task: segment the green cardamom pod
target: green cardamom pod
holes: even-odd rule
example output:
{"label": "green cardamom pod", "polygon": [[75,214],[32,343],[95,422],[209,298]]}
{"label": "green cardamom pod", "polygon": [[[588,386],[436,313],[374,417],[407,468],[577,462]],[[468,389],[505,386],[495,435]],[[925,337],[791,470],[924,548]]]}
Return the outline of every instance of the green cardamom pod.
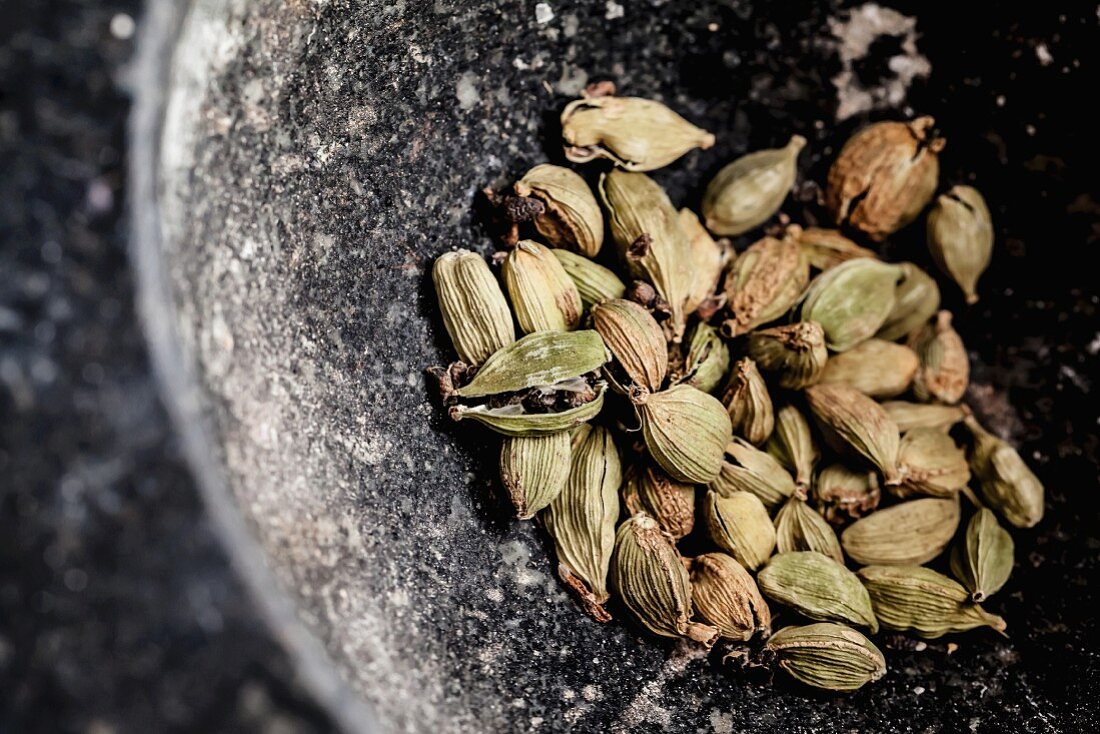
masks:
{"label": "green cardamom pod", "polygon": [[737,641],[747,641],[757,633],[770,631],[771,621],[770,611],[751,574],[728,554],[714,552],[701,555],[691,559],[689,568],[693,604],[699,616],[717,628],[721,637]]}
{"label": "green cardamom pod", "polygon": [[810,551],[822,554],[843,565],[844,559],[840,543],[835,532],[823,516],[809,506],[802,492],[796,492],[780,509],[775,518],[777,542],[777,552],[781,554],[799,551]]}
{"label": "green cardamom pod", "polygon": [[650,462],[628,469],[623,488],[624,504],[630,514],[644,513],[656,520],[663,530],[677,540],[690,534],[694,526],[695,516],[695,485],[676,481]]}
{"label": "green cardamom pod", "polygon": [[514,186],[515,193],[522,197],[532,197],[544,203],[543,211],[534,218],[535,229],[554,247],[570,249],[592,258],[601,250],[604,233],[604,224],[601,210],[590,188],[583,178],[571,169],[550,164],[540,164],[531,169]]}
{"label": "green cardamom pod", "polygon": [[878,338],[891,341],[906,337],[929,321],[940,307],[940,292],[935,280],[922,269],[912,263],[903,262],[897,264],[903,274],[895,289],[894,306],[876,335]]}
{"label": "green cardamom pod", "polygon": [[819,510],[827,521],[834,525],[842,525],[874,512],[878,506],[881,496],[879,484],[875,472],[866,470],[854,470],[842,464],[833,464],[823,468],[816,477],[813,488],[813,496]]}
{"label": "green cardamom pod", "polygon": [[699,220],[698,216],[688,208],[682,208],[679,212],[678,221],[690,244],[692,255],[690,285],[684,309],[687,314],[693,313],[706,301],[714,296],[723,273],[735,256],[732,246],[725,239],[720,243],[715,241]]}
{"label": "green cardamom pod", "polygon": [[689,385],[677,385],[661,392],[649,393],[643,390],[632,391],[631,398],[637,411],[647,449],[656,462],[673,478],[683,482],[709,484],[718,476],[722,468],[723,452],[732,435],[729,417],[721,403],[714,397]]}
{"label": "green cardamom pod", "polygon": [[922,402],[938,401],[949,404],[959,403],[969,384],[969,359],[961,338],[952,326],[952,315],[947,311],[940,310],[933,321],[909,336],[908,343],[920,359],[921,365],[914,378],[913,393]]}
{"label": "green cardamom pod", "polygon": [[806,143],[806,139],[800,135],[793,135],[785,147],[758,151],[742,156],[721,169],[708,186],[703,198],[702,208],[708,229],[720,235],[736,236],[763,224],[779,210],[794,184],[797,171],[796,162],[799,153]]}
{"label": "green cardamom pod", "polygon": [[994,236],[990,212],[982,195],[972,187],[958,184],[939,197],[927,216],[927,243],[933,259],[938,267],[958,284],[970,305],[978,301],[976,290],[977,281],[989,265],[992,254]]}
{"label": "green cardamom pod", "polygon": [[906,401],[888,401],[881,404],[889,417],[897,424],[900,431],[904,433],[917,428],[934,428],[945,432],[962,420],[965,414],[961,406],[914,403]]}
{"label": "green cardamom pod", "polygon": [[903,345],[875,338],[871,338],[840,354],[829,357],[820,379],[821,384],[841,383],[847,385],[870,397],[878,399],[898,396],[908,390],[920,365],[919,358],[913,350]]}
{"label": "green cardamom pod", "polygon": [[768,598],[790,608],[803,616],[816,621],[844,623],[869,629],[873,633],[878,632],[878,624],[867,591],[857,576],[840,562],[820,553],[805,551],[801,552],[782,552],[772,557],[756,577],[761,591]]}
{"label": "green cardamom pod", "polygon": [[624,392],[636,385],[652,392],[661,388],[668,370],[668,351],[663,332],[653,317],[646,309],[634,302],[622,299],[613,299],[594,305],[591,310],[592,324],[614,356],[616,366],[625,374],[625,379],[620,383]]}
{"label": "green cardamom pod", "polygon": [[629,171],[651,171],[668,165],[694,148],[707,149],[715,143],[715,136],[692,124],[660,102],[643,98],[604,96],[574,100],[566,106],[561,116],[562,133],[565,155],[572,162],[585,163],[602,157]]}
{"label": "green cardamom pod", "polygon": [[895,302],[895,288],[903,273],[899,267],[870,258],[858,258],[841,264],[820,274],[811,282],[802,302],[801,317],[804,321],[813,321],[820,324],[824,332],[827,347],[834,352],[844,352],[875,335],[891,312]]}
{"label": "green cardamom pod", "polygon": [[999,525],[993,512],[987,508],[979,508],[969,521],[966,533],[954,547],[950,560],[950,566],[953,574],[971,593],[971,599],[975,602],[981,602],[1002,588],[1012,573],[1014,557],[1014,543],[1010,534]]}
{"label": "green cardamom pod", "polygon": [[968,484],[971,476],[965,453],[946,432],[933,428],[917,428],[906,433],[901,439],[897,464],[902,477],[902,483],[893,489],[897,496],[905,498],[915,494],[936,497],[953,497]]}
{"label": "green cardamom pod", "polygon": [[450,410],[450,417],[456,421],[468,419],[474,420],[505,436],[522,437],[543,436],[573,429],[595,418],[602,409],[607,389],[607,382],[599,381],[593,386],[578,380],[568,382],[584,384],[584,389],[592,392],[593,397],[586,402],[556,412],[538,413],[527,412],[521,404],[507,404],[496,408],[488,404],[473,406],[455,405]]}
{"label": "green cardamom pod", "polygon": [[946,549],[954,535],[959,523],[960,510],[957,498],[946,499],[926,498],[904,502],[872,513],[856,521],[842,533],[841,541],[845,554],[857,563],[865,565],[920,565],[937,557]]}
{"label": "green cardamom pod", "polygon": [[553,249],[552,253],[575,284],[583,306],[587,309],[603,300],[621,298],[625,292],[626,287],[614,272],[584,256],[562,249]]}
{"label": "green cardamom pod", "polygon": [[583,330],[574,332],[537,332],[526,336],[493,354],[482,366],[468,384],[454,391],[455,395],[465,398],[476,398],[546,386],[581,376],[599,369],[607,362],[610,356],[602,338],[596,331]]}
{"label": "green cardamom pod", "polygon": [[745,337],[745,350],[763,372],[774,378],[779,387],[795,390],[802,389],[817,382],[820,378],[828,358],[823,329],[817,322],[805,321],[751,332]]}
{"label": "green cardamom pod", "polygon": [[733,428],[733,433],[756,445],[764,443],[772,434],[775,424],[774,407],[766,385],[755,363],[752,359],[746,357],[739,360],[734,364],[721,400],[726,406]]}
{"label": "green cardamom pod", "polygon": [[822,455],[814,439],[809,423],[798,408],[789,403],[780,407],[776,412],[775,430],[767,442],[765,447],[768,453],[775,457],[783,466],[794,474],[796,486],[804,490],[810,486],[814,467]]}
{"label": "green cardamom pod", "polygon": [[862,634],[844,625],[832,623],[819,623],[803,626],[792,626],[781,629],[768,640],[767,649],[775,654],[779,667],[801,683],[818,688],[837,691],[851,691],[882,678],[886,672],[885,658],[876,646]]}
{"label": "green cardamom pod", "polygon": [[497,351],[515,342],[515,332],[510,310],[496,278],[483,257],[466,249],[446,253],[437,258],[433,267],[432,277],[445,327],[461,360],[469,364],[481,364]]}
{"label": "green cardamom pod", "polygon": [[[797,240],[799,245],[811,266],[817,270],[824,271],[851,259],[864,258],[878,259],[874,251],[860,246],[834,229],[826,229],[813,227],[797,230]],[[798,225],[791,225],[792,229]]]}
{"label": "green cardamom pod", "polygon": [[704,506],[704,516],[709,537],[722,550],[733,556],[742,566],[751,571],[757,569],[767,561],[775,548],[776,538],[774,526],[762,501],[754,494],[747,492],[735,492],[725,495],[710,489],[706,495]]}
{"label": "green cardamom pod", "polygon": [[692,621],[692,590],[687,570],[671,536],[662,530],[655,520],[644,514],[636,514],[620,526],[615,538],[611,570],[612,587],[640,624],[654,634],[664,637],[685,637],[710,647],[718,638],[718,629],[712,626]]}
{"label": "green cardamom pod", "polygon": [[522,330],[526,333],[545,331],[570,331],[578,325],[583,311],[583,306],[575,284],[549,249],[531,240],[522,240],[508,254],[503,263],[502,273],[517,320]]}
{"label": "green cardamom pod", "polygon": [[599,190],[609,216],[610,228],[621,258],[633,277],[649,283],[669,305],[674,341],[678,342],[682,336],[685,323],[685,306],[691,287],[692,247],[679,223],[679,216],[664,190],[646,175],[614,170],[600,177]]}
{"label": "green cardamom pod", "polygon": [[839,451],[848,451],[864,457],[881,471],[888,485],[898,484],[901,479],[897,466],[897,458],[900,439],[897,427],[878,404],[858,391],[845,385],[834,384],[812,386],[805,391],[806,400],[827,442]]}
{"label": "green cardamom pod", "polygon": [[687,340],[688,349],[684,360],[683,373],[676,381],[693,386],[704,392],[711,393],[721,383],[729,368],[730,357],[729,348],[716,329],[705,322],[698,322],[693,329],[691,337]]}
{"label": "green cardamom pod", "polygon": [[569,475],[571,452],[571,440],[568,432],[560,432],[549,436],[529,437],[507,437],[503,442],[499,462],[499,469],[502,483],[508,493],[519,519],[530,519],[538,512],[548,506],[561,492]]}
{"label": "green cardamom pod", "polygon": [[1008,522],[1018,528],[1031,528],[1040,521],[1044,513],[1044,487],[1013,447],[998,437],[988,432],[971,416],[966,416],[965,423],[973,437],[973,444],[969,453],[969,463],[971,471],[979,483],[981,493],[986,502]]}
{"label": "green cardamom pod", "polygon": [[751,246],[735,260],[726,277],[724,287],[728,317],[721,326],[723,335],[730,338],[746,333],[762,325],[780,318],[794,306],[809,282],[809,264],[796,240],[792,238],[778,239],[771,237],[765,237]]}
{"label": "green cardamom pod", "polygon": [[988,626],[1002,633],[1007,627],[1002,618],[986,611],[970,600],[970,593],[955,581],[933,570],[916,565],[900,566],[871,565],[856,572],[869,592],[875,614],[883,628],[900,631],[912,630],[924,638],[937,638],[948,633],[962,632],[982,626]]}
{"label": "green cardamom pod", "polygon": [[794,480],[775,458],[738,437],[734,437],[726,447],[723,461],[719,475],[709,487],[719,494],[728,495],[738,492],[749,492],[755,495],[769,508],[777,507],[794,494],[796,488]]}
{"label": "green cardamom pod", "polygon": [[621,460],[610,431],[602,427],[585,425],[572,437],[573,447],[568,479],[562,491],[543,512],[543,521],[554,542],[558,561],[558,573],[563,581],[579,598],[586,611],[599,621],[608,621],[611,617],[602,606],[608,599],[607,578],[615,541],[615,525],[619,515],[619,490],[622,478]]}
{"label": "green cardamom pod", "polygon": [[826,205],[833,214],[837,224],[846,224],[879,241],[913,221],[931,200],[937,187],[939,170],[938,155],[945,145],[944,139],[933,136],[934,118],[925,115],[910,122],[882,122],[870,125],[857,132],[843,147],[827,176]]}

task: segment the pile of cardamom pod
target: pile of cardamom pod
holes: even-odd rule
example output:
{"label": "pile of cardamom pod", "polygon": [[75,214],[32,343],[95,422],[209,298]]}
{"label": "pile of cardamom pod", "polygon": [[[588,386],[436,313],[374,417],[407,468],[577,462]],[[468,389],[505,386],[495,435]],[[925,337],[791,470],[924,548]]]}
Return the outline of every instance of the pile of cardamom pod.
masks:
{"label": "pile of cardamom pod", "polygon": [[[555,544],[559,576],[593,618],[607,622],[618,608],[655,635],[726,645],[814,687],[851,691],[886,674],[885,658],[867,636],[883,629],[933,638],[982,626],[1004,631],[1005,621],[979,605],[1004,585],[1013,567],[1013,540],[1000,523],[1031,528],[1043,514],[1043,487],[1012,446],[984,429],[961,401],[970,380],[967,353],[931,275],[911,263],[888,263],[849,236],[873,245],[914,221],[931,205],[925,220],[933,260],[973,303],[977,280],[991,258],[993,235],[989,210],[975,188],[957,185],[937,198],[939,139],[930,118],[872,124],[852,136],[830,167],[823,203],[840,229],[777,227],[737,254],[727,239],[763,226],[776,215],[796,180],[796,159],[806,141],[796,134],[785,147],[746,154],[723,168],[705,190],[700,217],[688,209],[676,210],[663,189],[645,174],[715,140],[658,101],[609,95],[606,89],[568,104],[561,118],[565,156],[576,164],[607,158],[595,194],[580,174],[564,166],[538,164],[506,192],[486,192],[496,207],[507,249],[496,256],[500,279],[482,256],[466,250],[447,252],[434,263],[433,277],[443,321],[461,361],[431,371],[454,421],[475,421],[502,435],[499,475],[519,518],[538,517]],[[618,255],[596,262],[607,231]],[[773,613],[790,623],[772,635]],[[680,546],[701,552],[683,558]]]}

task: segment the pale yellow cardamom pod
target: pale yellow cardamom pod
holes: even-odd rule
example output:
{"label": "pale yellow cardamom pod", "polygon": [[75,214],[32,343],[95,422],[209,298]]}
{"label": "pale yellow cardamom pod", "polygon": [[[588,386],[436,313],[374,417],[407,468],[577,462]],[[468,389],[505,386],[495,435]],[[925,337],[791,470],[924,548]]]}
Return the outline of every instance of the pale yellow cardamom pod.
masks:
{"label": "pale yellow cardamom pod", "polygon": [[877,259],[877,254],[872,250],[860,246],[837,230],[814,227],[797,230],[797,241],[811,266],[823,272],[848,260],[860,258],[868,258]]}
{"label": "pale yellow cardamom pod", "polygon": [[902,483],[893,489],[896,495],[904,498],[913,495],[922,495],[936,497],[953,497],[968,484],[971,476],[965,453],[946,432],[933,428],[916,428],[906,433],[901,439],[899,451],[898,464],[902,479]]}
{"label": "pale yellow cardamom pod", "polygon": [[703,198],[702,206],[708,229],[717,234],[731,236],[739,235],[764,223],[779,210],[794,184],[797,171],[796,165],[797,157],[807,140],[800,135],[793,135],[787,145],[781,148],[761,150],[743,156],[722,168],[708,186]]}
{"label": "pale yellow cardamom pod", "polygon": [[438,258],[433,267],[432,277],[445,327],[461,360],[469,364],[480,364],[497,351],[515,341],[515,331],[510,310],[496,278],[483,257],[466,249],[446,253]]}
{"label": "pale yellow cardamom pod", "polygon": [[897,426],[876,402],[846,384],[814,385],[805,391],[806,400],[826,439],[836,450],[854,453],[867,459],[881,471],[888,485],[898,484],[901,480],[897,465],[897,460],[900,438]]}
{"label": "pale yellow cardamom pod", "polygon": [[718,547],[732,556],[749,571],[755,570],[764,564],[772,554],[776,541],[775,530],[771,519],[762,501],[754,494],[747,492],[733,492],[729,494],[722,494],[713,490],[708,490],[704,505],[704,515],[709,536]]}
{"label": "pale yellow cardamom pod", "polygon": [[812,321],[804,321],[792,324],[749,332],[745,338],[745,350],[748,356],[754,360],[759,368],[781,388],[796,390],[815,384],[819,380],[828,359],[828,352],[825,344],[824,333],[820,325]]}
{"label": "pale yellow cardamom pod", "polygon": [[769,508],[777,507],[793,495],[796,489],[795,483],[791,476],[774,457],[738,437],[734,437],[726,447],[721,470],[718,476],[710,486],[711,490],[726,496],[739,492],[748,492],[754,494]]}
{"label": "pale yellow cardamom pod", "polygon": [[668,351],[663,332],[650,313],[634,302],[622,299],[613,299],[597,304],[591,308],[592,325],[601,336],[614,357],[616,365],[626,377],[619,382],[623,391],[629,391],[632,386],[639,386],[651,392],[659,390],[665,379],[668,369]]}
{"label": "pale yellow cardamom pod", "polygon": [[882,407],[903,433],[918,428],[935,428],[942,431],[946,431],[959,422],[963,420],[965,413],[962,407],[955,405],[945,405],[917,403],[896,400],[883,402]]}
{"label": "pale yellow cardamom pod", "polygon": [[570,169],[552,164],[540,164],[530,170],[513,187],[518,196],[536,198],[544,204],[544,210],[533,220],[536,228],[549,244],[556,248],[568,248],[589,257],[597,255],[603,244],[604,224],[601,210],[589,186],[581,176]]}
{"label": "pale yellow cardamom pod", "polygon": [[839,383],[848,385],[870,397],[878,399],[894,397],[907,391],[912,383],[920,364],[919,358],[914,351],[906,346],[872,337],[845,352],[829,357],[819,383],[826,384]]}
{"label": "pale yellow cardamom pod", "polygon": [[548,506],[561,492],[569,475],[571,452],[571,442],[569,433],[564,431],[552,435],[539,437],[508,437],[503,441],[499,462],[499,467],[502,483],[508,493],[519,519],[530,519],[538,512]]}
{"label": "pale yellow cardamom pod", "polygon": [[732,435],[729,417],[721,403],[714,397],[691,386],[680,384],[660,392],[648,393],[644,389],[632,391],[631,398],[640,419],[643,437],[650,455],[670,476],[679,481],[700,484],[709,484],[718,476],[722,468],[723,452]]}
{"label": "pale yellow cardamom pod", "polygon": [[856,521],[843,532],[841,541],[845,554],[857,563],[868,565],[920,565],[937,557],[947,548],[959,524],[960,514],[958,499],[927,498],[908,501],[872,513]]}
{"label": "pale yellow cardamom pod", "polygon": [[584,307],[588,308],[603,300],[621,298],[625,292],[626,287],[614,272],[582,255],[563,249],[553,249],[552,253],[559,261],[565,271],[574,282]]}
{"label": "pale yellow cardamom pod", "polygon": [[972,187],[958,184],[938,198],[927,217],[927,239],[929,250],[938,267],[958,284],[970,305],[978,301],[976,290],[977,281],[988,266],[992,255],[994,236],[990,212],[982,195]]}
{"label": "pale yellow cardamom pod", "polygon": [[814,467],[822,455],[813,436],[809,423],[799,409],[788,402],[776,411],[775,429],[765,446],[767,452],[776,458],[783,466],[794,474],[796,485],[804,490],[810,486]]}
{"label": "pale yellow cardamom pod", "polygon": [[525,333],[544,331],[567,331],[578,327],[583,311],[581,298],[573,281],[549,249],[531,240],[522,240],[508,254],[503,263],[502,273],[518,323]]}
{"label": "pale yellow cardamom pod", "polygon": [[799,551],[813,551],[824,555],[840,563],[844,562],[843,552],[835,532],[823,516],[808,505],[804,493],[799,491],[785,502],[775,517],[777,541],[777,552],[781,554]]}
{"label": "pale yellow cardamom pod", "polygon": [[699,220],[698,216],[688,208],[682,208],[679,212],[679,223],[688,239],[692,253],[690,287],[684,309],[689,314],[694,312],[705,302],[714,296],[723,273],[735,257],[735,252],[726,239],[719,242],[715,241]]}
{"label": "pale yellow cardamom pod", "polygon": [[763,444],[771,435],[775,425],[774,408],[768,389],[753,360],[746,356],[734,364],[722,398],[731,419],[734,434],[755,445]]}

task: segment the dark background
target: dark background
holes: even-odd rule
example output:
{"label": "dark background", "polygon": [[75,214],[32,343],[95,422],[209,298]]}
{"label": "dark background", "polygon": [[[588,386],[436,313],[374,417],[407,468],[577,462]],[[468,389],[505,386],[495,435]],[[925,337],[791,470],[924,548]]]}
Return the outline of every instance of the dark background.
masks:
{"label": "dark background", "polygon": [[[0,0],[0,732],[227,731],[324,731],[331,727],[294,682],[288,662],[264,629],[212,533],[167,424],[135,317],[125,235],[125,133],[128,68],[134,40],[112,34],[112,19],[121,12],[137,18],[141,3],[133,1]],[[1073,713],[1036,711],[1023,699],[998,722],[974,722],[978,730],[1083,731],[1095,720],[1098,673],[1094,579],[1098,554],[1096,356],[1099,351],[1095,251],[1100,237],[1095,105],[1098,40],[1095,4],[1031,4],[996,22],[996,33],[972,34],[958,4],[902,3],[889,4],[921,18],[922,50],[935,49],[934,84],[916,83],[908,99],[916,111],[933,110],[952,140],[944,156],[945,184],[975,170],[997,217],[1012,209],[1013,228],[1002,234],[989,281],[1027,283],[1027,288],[999,290],[959,317],[959,331],[985,335],[972,344],[978,351],[977,383],[998,385],[1016,406],[1000,423],[1048,483],[1050,512],[1038,530],[1017,535],[1020,562],[1015,582],[1028,596],[1004,600],[1010,619],[1029,618],[1034,628],[1013,630],[1014,653],[1042,678],[1044,691],[1074,702]],[[729,54],[719,34],[712,48],[690,49],[700,70],[720,68]],[[729,74],[729,96],[743,99],[756,81],[748,74]],[[1015,660],[991,661],[990,685],[1003,689]],[[914,726],[936,730],[941,711],[914,712]],[[950,675],[962,675],[948,658],[924,658]],[[996,67],[976,62],[987,54],[1012,60]],[[1040,43],[1052,53],[1050,64],[1037,60]],[[861,71],[871,77],[884,73],[871,62]],[[782,72],[756,60],[757,73]],[[1008,13],[989,3],[982,12]]]}

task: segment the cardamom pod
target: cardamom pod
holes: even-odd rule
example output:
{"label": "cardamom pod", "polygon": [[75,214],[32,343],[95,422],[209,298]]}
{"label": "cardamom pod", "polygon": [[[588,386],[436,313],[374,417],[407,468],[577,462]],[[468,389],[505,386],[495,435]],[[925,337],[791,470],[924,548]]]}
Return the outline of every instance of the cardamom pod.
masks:
{"label": "cardamom pod", "polygon": [[897,466],[897,457],[900,439],[897,427],[878,404],[853,388],[839,384],[810,386],[805,392],[806,400],[828,443],[839,451],[848,450],[867,459],[882,472],[888,485],[898,484],[901,479]]}
{"label": "cardamom pod", "polygon": [[660,102],[643,98],[605,96],[578,99],[568,104],[560,117],[565,155],[571,162],[584,163],[602,157],[629,171],[651,171],[668,165],[694,148],[707,149],[716,142],[713,135],[695,126]]}
{"label": "cardamom pod", "polygon": [[869,629],[873,633],[878,632],[878,625],[868,593],[857,576],[840,562],[820,553],[805,551],[801,552],[782,552],[772,557],[756,577],[761,591],[767,598],[785,605],[805,617],[816,621],[844,623]]}
{"label": "cardamom pod", "polygon": [[993,512],[987,508],[979,508],[969,521],[965,535],[954,547],[950,560],[951,571],[971,593],[971,599],[975,602],[981,602],[1002,588],[1010,576],[1013,568],[1014,543],[1010,534],[999,525]]}
{"label": "cardamom pod", "polygon": [[496,278],[483,257],[465,249],[442,254],[434,263],[432,277],[444,325],[461,360],[469,364],[481,364],[495,352],[515,342],[515,331],[510,310]]}
{"label": "cardamom pod", "polygon": [[553,249],[552,253],[575,284],[583,306],[587,309],[603,300],[621,298],[627,288],[613,271],[583,256],[564,249]]}
{"label": "cardamom pod", "polygon": [[899,566],[871,565],[856,572],[867,588],[876,616],[883,628],[900,631],[912,630],[924,638],[938,638],[945,634],[965,631],[983,626],[988,626],[1003,633],[1007,624],[1001,617],[987,612],[971,601],[969,592],[952,579],[930,569],[915,565]]}
{"label": "cardamom pod", "polygon": [[965,453],[946,432],[933,428],[916,428],[906,433],[901,439],[898,458],[898,467],[902,477],[902,483],[893,489],[896,495],[905,498],[915,494],[934,497],[953,497],[968,484],[971,476]]}
{"label": "cardamom pod", "polygon": [[508,493],[519,519],[530,519],[538,512],[548,506],[561,492],[569,475],[571,452],[571,439],[568,432],[560,432],[549,436],[529,437],[508,437],[503,441],[499,462],[499,469],[502,483]]}
{"label": "cardamom pod", "polygon": [[570,331],[578,326],[583,310],[583,306],[575,284],[549,249],[531,240],[522,240],[512,249],[504,260],[502,270],[503,278],[519,325],[525,333],[544,331]]}
{"label": "cardamom pod", "polygon": [[810,487],[814,466],[821,457],[821,453],[813,437],[809,423],[798,408],[788,403],[780,407],[776,413],[775,430],[765,446],[767,452],[777,459],[781,465],[793,473],[797,487],[804,490]]}
{"label": "cardamom pod", "polygon": [[616,534],[611,569],[611,580],[613,588],[639,623],[654,634],[664,637],[685,637],[710,647],[718,637],[718,628],[692,621],[692,590],[687,570],[671,536],[662,530],[656,521],[643,513],[635,515],[623,523]]}
{"label": "cardamom pod", "polygon": [[822,326],[812,321],[803,321],[792,324],[749,332],[745,340],[745,350],[763,372],[774,378],[779,387],[795,390],[802,389],[819,381],[828,357]]}
{"label": "cardamom pod", "polygon": [[777,541],[777,552],[781,554],[799,551],[812,551],[826,556],[841,564],[845,563],[843,553],[835,532],[823,516],[809,506],[801,490],[787,500],[775,517],[775,522]]}
{"label": "cardamom pod", "polygon": [[832,623],[819,623],[803,626],[790,626],[782,629],[767,640],[767,649],[775,654],[779,667],[801,683],[818,688],[839,691],[851,691],[882,678],[886,672],[885,658],[876,646],[862,634],[844,625]]}
{"label": "cardamom pod", "polygon": [[904,401],[888,401],[881,404],[889,417],[897,424],[900,431],[904,433],[917,428],[934,428],[945,432],[964,418],[964,409],[956,405],[943,405],[915,403]]}
{"label": "cardamom pod", "polygon": [[796,162],[799,153],[806,143],[806,139],[800,135],[793,135],[785,147],[757,151],[743,156],[722,168],[708,186],[703,198],[702,208],[708,229],[717,234],[731,236],[739,235],[764,223],[779,210],[794,184],[797,171]]}
{"label": "cardamom pod", "polygon": [[764,237],[751,246],[735,260],[725,279],[724,290],[729,317],[721,325],[723,335],[730,338],[749,332],[761,325],[780,318],[794,306],[809,282],[809,264],[796,240],[790,237],[780,240],[773,237]]}
{"label": "cardamom pod", "polygon": [[857,563],[867,565],[919,565],[934,559],[946,549],[958,527],[960,511],[957,498],[945,499],[927,498],[908,501],[872,513],[856,521],[842,533],[841,541],[845,554]]}
{"label": "cardamom pod", "polygon": [[748,492],[754,494],[769,508],[773,508],[781,504],[794,494],[796,488],[794,480],[775,458],[738,437],[733,437],[726,447],[720,473],[710,486],[713,491],[723,495],[729,495],[739,492]]}
{"label": "cardamom pod", "polygon": [[695,514],[695,485],[676,481],[650,462],[628,469],[623,489],[624,503],[631,514],[645,513],[657,521],[663,530],[677,540],[690,534],[694,526]]}
{"label": "cardamom pod", "polygon": [[877,254],[872,250],[862,247],[843,235],[838,230],[813,227],[797,230],[797,241],[811,267],[821,271],[827,270],[851,259],[864,258],[877,259]]}
{"label": "cardamom pod", "polygon": [[972,304],[978,301],[976,290],[977,281],[988,266],[991,260],[994,237],[990,212],[982,195],[972,187],[958,184],[939,197],[927,216],[927,243],[933,259],[938,267],[958,284],[965,296],[967,303]]}
{"label": "cardamom pod", "polygon": [[691,287],[692,252],[690,243],[679,223],[679,216],[664,190],[648,176],[614,170],[600,177],[599,190],[609,216],[610,228],[621,258],[633,277],[649,283],[668,304],[674,341],[679,342],[682,337],[685,323],[685,306]]}
{"label": "cardamom pod", "polygon": [[899,267],[868,258],[858,258],[841,264],[820,274],[811,282],[802,302],[801,319],[819,323],[824,331],[826,346],[834,352],[844,352],[871,337],[877,332],[893,309],[895,301],[895,288],[903,273]]}
{"label": "cardamom pod", "polygon": [[827,176],[826,203],[838,224],[846,224],[879,241],[913,221],[931,200],[937,186],[939,167],[937,155],[945,145],[944,138],[933,137],[934,118],[925,115],[910,122],[880,122],[861,129],[845,144]]}
{"label": "cardamom pod", "polygon": [[772,433],[775,423],[773,404],[764,381],[753,360],[745,356],[733,365],[722,399],[732,422],[733,432],[756,446],[764,443]]}
{"label": "cardamom pod", "polygon": [[581,381],[571,381],[582,383],[593,396],[584,403],[555,412],[537,413],[528,412],[522,404],[512,403],[497,407],[486,404],[471,407],[462,405],[453,406],[450,410],[450,417],[456,421],[468,419],[474,420],[503,435],[517,437],[543,436],[569,430],[586,423],[596,417],[602,409],[607,388],[607,382],[599,381],[592,387]]}
{"label": "cardamom pod", "polygon": [[729,368],[730,355],[728,347],[715,328],[704,322],[697,322],[688,341],[688,350],[684,360],[683,375],[676,380],[693,386],[710,394],[720,384]]}
{"label": "cardamom pod", "polygon": [[864,470],[856,471],[842,464],[832,464],[822,469],[816,478],[813,489],[813,496],[819,510],[828,522],[834,525],[842,525],[871,513],[878,507],[881,494],[876,474],[872,471]]}
{"label": "cardamom pod", "polygon": [[913,350],[903,345],[875,338],[871,338],[840,354],[834,355],[828,359],[820,379],[821,384],[843,383],[870,397],[879,399],[897,396],[908,390],[920,365],[919,358]]}
{"label": "cardamom pod", "polygon": [[751,571],[757,569],[766,562],[774,550],[776,539],[774,526],[762,501],[754,494],[747,492],[733,492],[729,494],[723,494],[709,489],[704,502],[704,516],[709,537],[722,550],[733,556],[742,566]]}
{"label": "cardamom pod", "polygon": [[548,386],[598,370],[610,357],[602,339],[597,331],[584,330],[573,332],[538,332],[528,335],[496,352],[484,363],[470,382],[453,392],[460,398],[476,398]]}
{"label": "cardamom pod", "polygon": [[522,197],[532,197],[544,203],[543,211],[535,216],[534,223],[537,230],[552,247],[570,249],[592,258],[601,250],[604,233],[604,224],[601,209],[584,178],[571,169],[551,164],[540,164],[531,169],[514,186],[515,193]]}
{"label": "cardamom pod", "polygon": [[678,221],[690,244],[692,255],[690,285],[684,309],[687,314],[695,312],[702,304],[714,296],[723,272],[736,255],[727,240],[716,242],[699,220],[698,216],[688,208],[682,208],[679,212]]}
{"label": "cardamom pod", "polygon": [[624,299],[613,299],[594,305],[591,310],[592,325],[602,338],[614,357],[616,367],[620,368],[626,379],[620,382],[622,391],[626,392],[633,386],[640,386],[651,392],[660,389],[668,370],[668,351],[663,332],[650,313],[640,305]]}
{"label": "cardamom pod", "polygon": [[876,335],[878,338],[891,341],[906,337],[929,321],[940,307],[940,292],[935,280],[922,269],[912,263],[903,262],[896,265],[902,270],[902,276],[895,289],[894,306]]}
{"label": "cardamom pod", "polygon": [[974,438],[969,454],[969,463],[971,471],[978,481],[982,495],[988,504],[1008,522],[1018,528],[1031,528],[1040,521],[1044,513],[1044,490],[1042,484],[1013,447],[998,437],[986,431],[973,417],[968,415],[965,419],[965,424]]}
{"label": "cardamom pod", "polygon": [[947,311],[941,310],[933,321],[910,335],[908,342],[920,359],[921,365],[914,379],[913,391],[918,400],[925,402],[938,401],[950,404],[958,403],[962,398],[969,384],[969,362],[967,352],[961,338],[952,326],[952,315]]}
{"label": "cardamom pod", "polygon": [[747,641],[759,632],[768,633],[771,625],[770,611],[751,574],[732,557],[724,553],[715,552],[700,555],[690,560],[689,568],[693,602],[696,611],[701,618],[717,628],[721,637],[737,641]]}
{"label": "cardamom pod", "polygon": [[709,485],[718,475],[722,469],[723,451],[732,434],[729,417],[724,408],[716,398],[689,385],[676,385],[664,391],[652,393],[641,390],[632,391],[631,398],[637,411],[647,449],[656,462],[673,478],[683,482]]}
{"label": "cardamom pod", "polygon": [[619,513],[618,493],[622,478],[621,460],[610,431],[602,427],[584,424],[572,438],[573,446],[568,478],[562,491],[543,512],[543,521],[554,543],[558,561],[558,573],[562,580],[579,598],[586,611],[599,621],[608,621],[611,617],[602,606],[608,599],[607,578],[615,541],[615,526]]}

